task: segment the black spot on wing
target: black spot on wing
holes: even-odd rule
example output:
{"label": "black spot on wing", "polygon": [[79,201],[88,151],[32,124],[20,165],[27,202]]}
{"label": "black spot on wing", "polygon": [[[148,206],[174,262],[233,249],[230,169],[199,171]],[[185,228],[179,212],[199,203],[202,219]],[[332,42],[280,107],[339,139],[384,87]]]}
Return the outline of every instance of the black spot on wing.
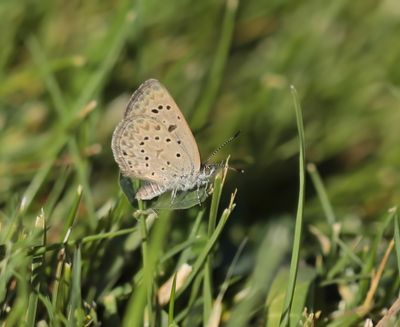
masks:
{"label": "black spot on wing", "polygon": [[174,131],[177,127],[177,125],[169,125],[168,130],[168,132],[170,132]]}

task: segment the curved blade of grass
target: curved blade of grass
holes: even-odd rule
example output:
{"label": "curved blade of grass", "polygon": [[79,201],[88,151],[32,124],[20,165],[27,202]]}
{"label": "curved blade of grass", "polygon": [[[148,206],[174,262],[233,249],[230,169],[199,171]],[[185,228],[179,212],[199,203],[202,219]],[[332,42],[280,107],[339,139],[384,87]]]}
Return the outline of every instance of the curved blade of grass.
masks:
{"label": "curved blade of grass", "polygon": [[307,171],[308,171],[314,186],[326,217],[328,224],[332,226],[336,221],[335,214],[331,203],[328,196],[323,182],[315,164],[309,163],[307,166]]}
{"label": "curved blade of grass", "polygon": [[[188,302],[188,305],[176,316],[175,321],[177,323],[181,323],[181,321],[188,318],[188,316],[194,305],[199,302],[198,296],[203,278],[200,274],[195,277],[195,278],[192,284],[191,291]],[[182,325],[188,325],[185,321]]]}
{"label": "curved blade of grass", "polygon": [[[295,286],[295,290],[291,313],[291,320],[290,327],[299,326],[298,322],[300,319],[304,310],[305,305],[308,293],[309,293],[310,287],[316,275],[316,270],[308,266],[299,268],[298,278]],[[266,326],[278,326],[279,324],[280,314],[285,296],[285,287],[287,284],[289,274],[288,270],[283,270],[278,273],[272,283],[270,291],[267,298],[267,305]]]}
{"label": "curved blade of grass", "polygon": [[[38,293],[38,298],[41,302],[46,310],[46,312],[49,317],[49,321],[54,322],[55,320],[55,315],[54,317],[55,312],[53,307],[48,297],[40,293]],[[54,326],[58,326],[57,325],[53,323]]]}
{"label": "curved blade of grass", "polygon": [[[131,233],[133,238],[139,238],[138,234],[138,230],[137,225],[133,227],[119,230],[118,231],[108,232],[91,235],[86,236],[81,239],[73,240],[68,241],[68,245],[71,246],[81,243],[82,244],[89,243],[101,240],[107,239],[111,239],[117,237],[123,236]],[[37,256],[49,251],[54,251],[62,249],[65,245],[65,242],[61,242],[59,243],[54,243],[47,246],[41,246],[35,249],[28,254],[30,255]],[[154,218],[146,220],[147,228],[150,227],[154,220]]]}
{"label": "curved blade of grass", "polygon": [[[188,242],[190,239],[193,243],[194,242],[198,241],[198,235],[199,231],[205,211],[204,209],[203,209],[198,212],[196,219],[190,232],[188,239]],[[181,266],[185,263],[189,262],[190,258],[192,254],[192,250],[190,248],[182,252],[176,265],[176,269]]]}
{"label": "curved blade of grass", "polygon": [[[7,316],[6,326],[19,326],[24,325],[25,321],[24,320],[28,303],[28,295],[30,291],[28,285],[27,281],[29,281],[29,277],[26,271],[21,271],[21,273],[15,275],[18,285],[16,296],[13,304],[10,308],[11,309]],[[27,262],[22,261],[26,258],[21,257],[16,259],[20,262],[14,262],[22,267],[27,267]]]}
{"label": "curved blade of grass", "polygon": [[[209,320],[209,319],[213,304],[213,298],[212,296],[213,292],[212,269],[212,253],[210,253],[207,258],[206,262],[203,269],[203,274],[204,278],[203,283],[203,321],[205,322]],[[225,168],[223,172],[218,174],[215,179],[214,184],[214,191],[213,191],[208,224],[208,238],[210,238],[215,229],[217,217],[218,210],[224,182],[226,177],[227,169]],[[226,166],[229,164],[227,159]]]}
{"label": "curved blade of grass", "polygon": [[176,278],[177,274],[175,274],[173,280],[171,291],[170,299],[169,303],[168,320],[168,326],[173,326],[174,324],[174,308],[175,300],[176,282]]}
{"label": "curved blade of grass", "polygon": [[303,122],[301,109],[296,90],[293,85],[291,87],[291,91],[294,103],[299,140],[299,191],[297,212],[296,215],[295,230],[289,276],[288,285],[283,308],[280,324],[281,327],[285,327],[290,325],[290,318],[292,303],[293,301],[297,276],[299,259],[301,237],[302,233],[303,215],[305,184],[305,142]]}
{"label": "curved blade of grass", "polygon": [[226,291],[227,291],[233,275],[234,273],[234,269],[236,266],[240,256],[248,240],[246,237],[241,243],[230,265],[229,265],[227,273],[218,295],[213,304],[211,312],[207,323],[207,327],[219,326],[221,321],[223,301]]}
{"label": "curved blade of grass", "polygon": [[[389,211],[385,219],[380,223],[374,240],[370,250],[368,251],[367,256],[363,261],[362,269],[360,273],[363,275],[371,275],[371,273],[375,267],[375,261],[378,254],[379,246],[383,243],[381,243],[384,236],[384,233],[386,229],[390,224],[397,212],[390,210]],[[367,279],[368,280],[361,280],[359,284],[357,295],[355,297],[354,301],[350,306],[355,306],[360,305],[363,301],[368,291],[371,280]]]}
{"label": "curved blade of grass", "polygon": [[69,231],[72,227],[76,218],[78,208],[81,201],[82,195],[82,188],[80,184],[77,188],[76,195],[73,202],[71,206],[71,209],[67,218],[66,222],[64,226],[64,235],[63,239],[65,243],[66,242],[68,237]]}
{"label": "curved blade of grass", "polygon": [[207,81],[204,92],[202,94],[201,101],[194,113],[192,119],[192,123],[193,129],[199,129],[205,124],[210,111],[218,93],[222,79],[228,56],[235,24],[235,19],[238,6],[238,0],[226,0],[226,9],[224,19],[222,23],[222,29],[220,39],[218,43],[215,56]]}
{"label": "curved blade of grass", "polygon": [[[194,280],[192,284],[191,291],[189,297],[188,304],[184,310],[183,310],[176,316],[175,321],[176,323],[180,323],[183,319],[187,318],[188,314],[192,309],[197,300],[203,278],[201,275],[197,275]],[[188,240],[196,241],[198,239],[197,235],[201,226],[202,219],[204,215],[205,209],[199,211],[188,238]],[[192,250],[189,248],[182,252],[178,261],[176,268],[177,269],[184,263],[188,262],[192,254]],[[201,240],[202,243],[206,241]]]}
{"label": "curved blade of grass", "polygon": [[170,259],[179,253],[183,252],[184,250],[189,249],[194,245],[204,243],[204,240],[203,240],[196,238],[190,239],[192,238],[187,238],[189,239],[185,241],[175,246],[174,246],[166,252],[160,260],[160,263],[163,263]]}
{"label": "curved blade of grass", "polygon": [[106,78],[117,61],[121,52],[124,49],[125,43],[130,33],[136,34],[138,30],[137,25],[138,21],[135,17],[140,17],[139,13],[132,11],[133,6],[131,1],[125,0],[120,2],[120,4],[109,30],[109,34],[101,41],[104,42],[104,46],[102,47],[105,51],[101,66],[95,70],[88,80],[86,85],[73,107],[72,113],[76,113],[84,107],[97,93],[103,85],[106,80]]}
{"label": "curved blade of grass", "polygon": [[68,307],[68,326],[72,327],[77,326],[82,326],[84,321],[84,313],[82,308],[81,285],[81,275],[82,263],[80,246],[77,246],[74,252],[72,272],[72,277],[71,282],[72,282],[69,302]]}
{"label": "curved blade of grass", "polygon": [[66,185],[67,181],[70,176],[71,171],[70,169],[66,169],[61,172],[61,173],[58,178],[57,178],[44,207],[44,210],[48,221],[51,222],[52,215],[57,202],[61,195]]}
{"label": "curved blade of grass", "polygon": [[[42,269],[42,265],[45,259],[44,254],[38,257],[33,257],[31,267],[32,271],[31,278],[31,282],[33,289],[29,296],[28,306],[27,311],[27,318],[26,320],[27,326],[35,326],[36,320],[38,300],[38,295],[40,291]],[[45,245],[46,241],[46,224],[43,209],[41,213],[36,219],[34,235],[35,234],[39,236],[38,240],[41,245]]]}
{"label": "curved blade of grass", "polygon": [[[142,282],[137,285],[134,279],[132,282],[134,286],[134,290],[126,307],[125,313],[123,320],[122,326],[127,326],[132,327],[139,326],[143,326],[143,319],[149,322],[149,326],[154,326],[155,321],[156,309],[151,312],[145,310],[146,304],[149,307],[155,308],[154,302],[155,300],[154,292],[155,286],[155,274],[157,262],[161,256],[163,242],[169,231],[169,211],[160,212],[160,215],[152,231],[151,238],[151,242],[147,242],[146,258],[143,258],[142,278]],[[142,316],[147,311],[149,315]]]}
{"label": "curved blade of grass", "polygon": [[33,56],[36,66],[40,71],[50,95],[54,104],[55,111],[56,111],[62,124],[66,123],[65,122],[65,118],[68,113],[67,108],[63,95],[54,75],[53,76],[52,71],[44,52],[38,41],[35,37],[28,38],[27,45]]}
{"label": "curved blade of grass", "polygon": [[52,302],[53,310],[56,312],[64,312],[64,302],[65,298],[63,290],[65,288],[64,281],[63,271],[65,260],[65,250],[63,249],[62,248],[58,255],[57,259],[57,263],[54,277],[54,281],[52,289],[53,290],[52,295]]}
{"label": "curved blade of grass", "polygon": [[[36,38],[33,37],[28,40],[28,46],[32,53],[37,65],[41,71],[44,80],[50,95],[52,98],[56,111],[59,116],[60,124],[65,131],[68,128],[67,123],[67,113],[68,115],[67,107],[60,88],[44,54]],[[86,191],[84,195],[86,204],[89,214],[89,222],[94,223],[95,207],[94,209],[93,199],[89,185],[89,174],[87,166],[81,156],[75,136],[70,136],[67,143],[74,162],[73,166],[77,173],[79,181],[84,187]]]}
{"label": "curved blade of grass", "polygon": [[64,140],[56,139],[54,146],[50,150],[46,161],[39,169],[26,189],[22,197],[21,213],[26,211],[30,206],[33,200],[40,188],[44,182],[53,165],[59,151],[64,145]]}
{"label": "curved blade of grass", "polygon": [[400,224],[399,220],[400,218],[397,211],[397,207],[390,209],[394,211],[395,211],[394,220],[394,236],[396,253],[397,263],[398,269],[398,273],[400,277]]}
{"label": "curved blade of grass", "polygon": [[[106,49],[103,62],[99,69],[96,69],[86,84],[88,86],[83,89],[81,94],[73,106],[66,118],[69,122],[63,127],[66,127],[76,120],[76,115],[94,96],[103,84],[108,74],[111,70],[118,58],[118,55],[122,50],[129,32],[136,29],[131,28],[132,22],[130,9],[132,5],[129,1],[123,1],[114,20],[114,25],[110,30],[109,35],[103,41],[106,45],[102,48]],[[51,149],[48,156],[46,156],[46,162],[39,170],[34,177],[23,195],[24,211],[29,207],[33,199],[49,173],[59,152],[69,140],[69,135],[61,133],[54,141],[54,145]],[[53,96],[58,105],[63,98],[54,92]],[[35,45],[31,46],[32,52],[37,54]],[[53,90],[52,82],[49,78],[50,87],[49,91]],[[61,103],[57,111],[63,112]],[[49,72],[44,68],[41,70],[45,73]]]}
{"label": "curved blade of grass", "polygon": [[248,327],[253,313],[264,306],[265,298],[269,291],[271,283],[276,275],[278,269],[282,261],[285,257],[289,249],[290,245],[289,241],[290,237],[290,233],[286,221],[266,226],[267,231],[260,247],[259,247],[253,271],[247,280],[244,289],[241,293],[244,294],[241,301],[234,307],[227,325],[229,327]]}
{"label": "curved blade of grass", "polygon": [[210,252],[213,248],[219,237],[227,221],[235,207],[234,201],[236,193],[235,191],[231,197],[230,203],[228,207],[224,210],[218,223],[213,233],[209,239],[207,243],[194,263],[192,272],[188,278],[183,286],[178,290],[176,297],[179,297],[191,283],[197,275],[203,266]]}
{"label": "curved blade of grass", "polygon": [[143,269],[145,278],[144,279],[146,289],[147,299],[146,307],[147,311],[145,314],[149,322],[149,326],[151,327],[154,320],[153,314],[154,312],[153,308],[154,308],[153,302],[154,290],[152,282],[147,278],[148,274],[152,274],[150,273],[154,270],[149,266],[150,264],[149,260],[148,245],[147,243],[148,239],[148,233],[144,214],[139,217],[139,227],[141,234],[142,238],[141,247],[142,253]]}

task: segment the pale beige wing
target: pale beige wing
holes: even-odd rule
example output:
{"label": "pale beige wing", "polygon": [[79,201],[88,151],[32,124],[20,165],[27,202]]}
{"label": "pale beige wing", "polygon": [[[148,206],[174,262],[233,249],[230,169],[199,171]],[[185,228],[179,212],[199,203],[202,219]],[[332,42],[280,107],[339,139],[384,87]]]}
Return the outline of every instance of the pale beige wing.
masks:
{"label": "pale beige wing", "polygon": [[112,139],[112,149],[115,159],[124,175],[154,182],[167,187],[181,176],[198,172],[200,168],[200,158],[195,140],[182,114],[173,99],[162,85],[157,80],[149,80],[144,83],[133,95],[128,105],[124,118],[115,129]]}
{"label": "pale beige wing", "polygon": [[198,147],[190,128],[179,108],[166,88],[158,81],[154,79],[149,79],[142,84],[133,94],[127,106],[124,119],[142,115],[152,117],[159,120],[160,124],[166,127],[173,139],[182,147],[184,152],[189,156],[195,170],[197,172],[200,168],[201,162]]}
{"label": "pale beige wing", "polygon": [[189,172],[194,168],[191,162],[191,159],[181,146],[171,135],[166,126],[162,125],[158,119],[147,116],[139,116],[126,118],[118,125],[114,132],[112,140],[112,149],[114,157],[124,175],[144,180],[152,181],[166,186],[183,175]]}

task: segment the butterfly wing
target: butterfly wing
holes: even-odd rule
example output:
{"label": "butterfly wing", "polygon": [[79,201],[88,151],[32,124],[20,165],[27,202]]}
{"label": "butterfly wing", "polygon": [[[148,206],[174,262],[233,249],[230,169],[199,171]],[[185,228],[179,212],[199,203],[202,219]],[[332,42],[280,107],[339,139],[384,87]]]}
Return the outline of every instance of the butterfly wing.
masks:
{"label": "butterfly wing", "polygon": [[157,80],[151,79],[143,83],[132,96],[128,104],[124,117],[115,130],[112,139],[112,148],[115,159],[124,175],[157,183],[166,187],[180,176],[184,176],[200,171],[200,157],[197,145],[192,133],[187,123],[174,100],[165,88]]}

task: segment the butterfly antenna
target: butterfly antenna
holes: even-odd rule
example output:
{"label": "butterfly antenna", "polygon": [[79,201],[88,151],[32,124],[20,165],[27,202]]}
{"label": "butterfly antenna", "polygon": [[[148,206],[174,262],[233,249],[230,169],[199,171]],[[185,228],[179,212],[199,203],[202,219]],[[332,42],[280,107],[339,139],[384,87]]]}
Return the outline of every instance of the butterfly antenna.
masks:
{"label": "butterfly antenna", "polygon": [[233,167],[229,166],[226,168],[235,172],[242,173],[246,172],[242,169],[240,169]]}
{"label": "butterfly antenna", "polygon": [[215,165],[216,167],[221,168],[227,168],[228,170],[232,170],[232,171],[240,173],[244,173],[245,171],[243,169],[239,169],[228,165],[227,164],[226,162],[222,162],[220,163]]}
{"label": "butterfly antenna", "polygon": [[240,133],[240,131],[237,131],[234,135],[230,137],[226,140],[216,149],[212,152],[212,153],[207,159],[204,164],[208,164],[211,159],[224,147],[238,137]]}

